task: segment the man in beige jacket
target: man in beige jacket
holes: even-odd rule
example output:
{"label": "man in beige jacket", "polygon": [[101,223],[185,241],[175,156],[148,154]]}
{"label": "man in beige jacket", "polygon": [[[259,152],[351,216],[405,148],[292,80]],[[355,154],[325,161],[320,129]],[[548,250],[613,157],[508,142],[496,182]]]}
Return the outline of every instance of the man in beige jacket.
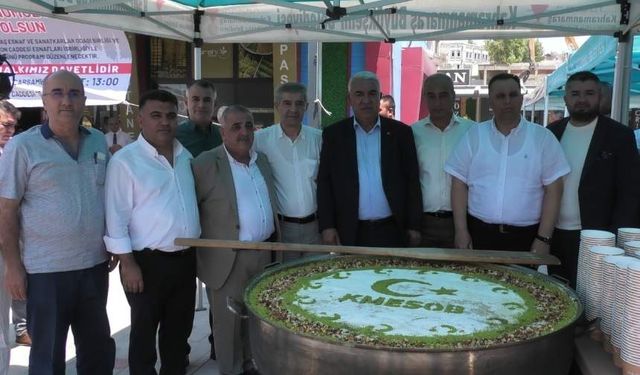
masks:
{"label": "man in beige jacket", "polygon": [[[220,117],[223,145],[201,154],[192,164],[195,179],[202,231],[202,238],[250,241],[266,241],[278,239],[278,231],[272,173],[266,158],[252,150],[254,125],[252,115],[247,108],[240,106],[229,106]],[[198,277],[207,284],[213,304],[215,346],[220,374],[253,374],[246,322],[227,308],[227,304],[238,305],[242,300],[243,291],[251,277],[261,272],[271,260],[271,253],[263,251],[198,249]]]}

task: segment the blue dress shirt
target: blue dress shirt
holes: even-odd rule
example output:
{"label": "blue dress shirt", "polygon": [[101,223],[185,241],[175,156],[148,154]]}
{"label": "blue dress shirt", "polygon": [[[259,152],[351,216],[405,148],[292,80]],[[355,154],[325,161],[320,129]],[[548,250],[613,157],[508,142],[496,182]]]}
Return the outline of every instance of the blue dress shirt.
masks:
{"label": "blue dress shirt", "polygon": [[387,199],[383,188],[381,172],[381,126],[379,117],[373,128],[368,132],[364,130],[354,117],[354,126],[356,137],[357,163],[358,167],[359,189],[359,220],[373,220],[385,218],[391,216],[392,212]]}

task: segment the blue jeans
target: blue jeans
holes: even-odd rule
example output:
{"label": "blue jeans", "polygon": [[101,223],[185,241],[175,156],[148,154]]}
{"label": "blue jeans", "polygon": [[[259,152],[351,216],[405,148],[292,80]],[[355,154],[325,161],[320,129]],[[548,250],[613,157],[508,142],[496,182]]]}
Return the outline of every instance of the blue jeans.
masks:
{"label": "blue jeans", "polygon": [[65,375],[65,346],[69,327],[71,327],[75,341],[77,357],[77,374],[82,375],[95,375],[112,374],[115,360],[115,342],[110,336],[110,329],[106,309],[108,290],[108,275],[107,262],[87,269],[63,272],[27,274],[27,323],[32,342],[29,360],[29,375]]}

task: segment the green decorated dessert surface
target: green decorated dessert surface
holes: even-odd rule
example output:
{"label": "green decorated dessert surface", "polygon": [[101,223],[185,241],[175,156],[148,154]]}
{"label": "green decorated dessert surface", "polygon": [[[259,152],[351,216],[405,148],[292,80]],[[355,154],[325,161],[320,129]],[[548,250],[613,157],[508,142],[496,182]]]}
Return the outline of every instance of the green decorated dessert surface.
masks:
{"label": "green decorated dessert surface", "polygon": [[299,333],[327,340],[369,345],[406,348],[456,349],[485,347],[505,343],[511,343],[533,338],[558,330],[571,322],[577,313],[577,302],[560,287],[541,278],[509,268],[489,265],[437,263],[403,259],[346,256],[319,260],[279,270],[263,277],[248,293],[248,306],[259,316],[270,323]]}

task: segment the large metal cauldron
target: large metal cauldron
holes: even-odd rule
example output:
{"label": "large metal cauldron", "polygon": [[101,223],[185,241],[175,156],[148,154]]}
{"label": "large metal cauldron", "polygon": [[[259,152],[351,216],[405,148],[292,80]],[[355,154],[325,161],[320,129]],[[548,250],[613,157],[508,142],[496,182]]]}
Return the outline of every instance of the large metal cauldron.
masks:
{"label": "large metal cauldron", "polygon": [[[257,316],[248,303],[250,337],[253,359],[260,373],[264,375],[376,375],[444,374],[491,375],[568,375],[573,356],[575,322],[582,313],[582,307],[574,291],[551,278],[526,268],[515,266],[499,266],[540,277],[564,290],[578,305],[576,316],[568,325],[544,336],[516,343],[497,345],[493,347],[469,350],[404,349],[331,342],[293,332],[287,329],[277,327]],[[245,291],[245,303],[249,293],[260,280],[274,272],[299,265],[313,260],[305,259],[275,267],[254,278]]]}

